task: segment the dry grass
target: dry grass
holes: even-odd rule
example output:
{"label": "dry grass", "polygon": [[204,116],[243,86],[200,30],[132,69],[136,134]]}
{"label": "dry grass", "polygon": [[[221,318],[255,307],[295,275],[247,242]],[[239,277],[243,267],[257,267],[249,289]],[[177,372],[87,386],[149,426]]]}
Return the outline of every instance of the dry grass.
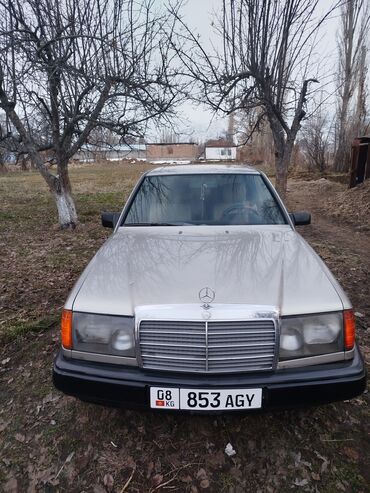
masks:
{"label": "dry grass", "polygon": [[370,179],[365,182],[351,189],[346,188],[329,197],[327,201],[327,209],[330,214],[339,219],[353,223],[357,223],[358,227],[366,231],[370,231]]}

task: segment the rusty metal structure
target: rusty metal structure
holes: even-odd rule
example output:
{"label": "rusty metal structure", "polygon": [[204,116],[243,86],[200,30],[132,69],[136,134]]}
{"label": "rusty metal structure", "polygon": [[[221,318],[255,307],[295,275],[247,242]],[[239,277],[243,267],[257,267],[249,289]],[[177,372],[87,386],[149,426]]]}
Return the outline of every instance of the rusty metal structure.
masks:
{"label": "rusty metal structure", "polygon": [[370,136],[364,136],[355,138],[352,144],[351,167],[349,188],[352,188],[370,178]]}

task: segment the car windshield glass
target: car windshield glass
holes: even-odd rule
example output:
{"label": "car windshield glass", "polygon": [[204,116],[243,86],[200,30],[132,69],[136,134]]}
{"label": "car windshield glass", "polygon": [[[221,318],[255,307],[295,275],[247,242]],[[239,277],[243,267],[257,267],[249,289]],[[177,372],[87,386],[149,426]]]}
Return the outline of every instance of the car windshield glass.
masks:
{"label": "car windshield glass", "polygon": [[191,174],[146,176],[136,194],[124,221],[125,225],[143,226],[148,225],[196,225],[200,224],[213,225],[260,225],[285,224],[286,220],[282,213],[280,208],[261,176],[252,174],[234,174]]}

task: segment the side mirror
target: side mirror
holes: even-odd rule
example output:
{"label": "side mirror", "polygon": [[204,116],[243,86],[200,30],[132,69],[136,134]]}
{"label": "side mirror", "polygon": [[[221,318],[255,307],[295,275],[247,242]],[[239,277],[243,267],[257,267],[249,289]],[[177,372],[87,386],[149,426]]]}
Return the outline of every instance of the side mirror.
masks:
{"label": "side mirror", "polygon": [[114,229],[119,219],[121,213],[104,212],[101,215],[102,226],[105,227]]}
{"label": "side mirror", "polygon": [[294,213],[289,214],[295,226],[304,225],[309,225],[311,222],[311,214],[307,212],[298,212]]}

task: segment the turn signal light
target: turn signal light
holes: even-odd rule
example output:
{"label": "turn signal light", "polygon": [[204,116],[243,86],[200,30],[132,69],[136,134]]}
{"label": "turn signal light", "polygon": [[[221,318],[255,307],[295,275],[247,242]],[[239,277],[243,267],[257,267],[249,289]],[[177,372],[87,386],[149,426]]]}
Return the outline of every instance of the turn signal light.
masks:
{"label": "turn signal light", "polygon": [[354,310],[345,310],[344,313],[344,342],[345,350],[349,350],[353,349],[355,342],[355,317],[353,311]]}
{"label": "turn signal light", "polygon": [[62,313],[61,322],[61,334],[62,346],[67,349],[72,349],[72,311],[70,310],[63,309]]}

